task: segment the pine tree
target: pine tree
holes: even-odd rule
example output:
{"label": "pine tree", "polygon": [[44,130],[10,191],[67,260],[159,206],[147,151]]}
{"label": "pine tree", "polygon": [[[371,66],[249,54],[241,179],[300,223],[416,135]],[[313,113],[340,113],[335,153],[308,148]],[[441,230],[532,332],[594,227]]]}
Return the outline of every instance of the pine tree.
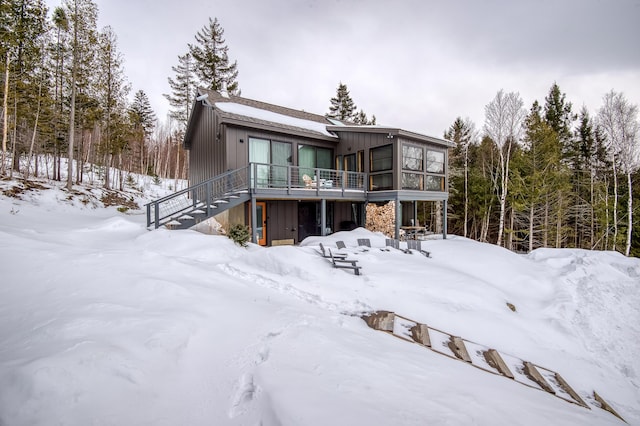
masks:
{"label": "pine tree", "polygon": [[544,112],[544,117],[546,122],[558,135],[560,141],[563,145],[563,152],[565,156],[572,137],[572,123],[576,120],[576,116],[572,112],[572,104],[566,101],[566,94],[561,92],[558,85],[555,82],[550,89],[545,101]]}
{"label": "pine tree", "polygon": [[365,112],[361,109],[360,110],[355,116],[353,120],[354,124],[365,125],[375,125],[376,123],[376,119],[375,115],[373,115],[371,120],[369,120]]}
{"label": "pine tree", "polygon": [[130,90],[124,74],[122,54],[117,49],[117,36],[110,27],[106,27],[99,36],[98,51],[98,62],[100,71],[99,87],[100,104],[103,110],[102,125],[104,135],[103,142],[103,151],[106,157],[105,163],[107,170],[105,174],[105,187],[110,188],[109,171],[112,156],[121,154],[126,143],[121,127],[124,120],[126,103],[126,96]]}
{"label": "pine tree", "polygon": [[55,82],[54,87],[54,105],[52,121],[53,145],[54,152],[53,171],[53,178],[58,181],[61,180],[60,160],[62,148],[61,145],[64,140],[63,129],[67,126],[65,120],[69,117],[65,112],[65,104],[63,95],[65,74],[64,70],[69,51],[68,46],[67,39],[69,28],[69,22],[66,11],[63,7],[56,7],[53,14],[52,21],[55,28],[55,44],[51,47]]}
{"label": "pine tree", "polygon": [[195,62],[195,71],[202,85],[208,89],[217,91],[225,89],[229,92],[235,94],[239,93],[238,82],[236,81],[238,74],[237,65],[237,61],[230,63],[228,52],[229,48],[225,45],[224,32],[216,17],[213,21],[210,17],[209,23],[196,33],[195,38],[197,44],[189,44],[189,51]]}
{"label": "pine tree", "polygon": [[193,58],[190,53],[178,57],[179,64],[171,68],[176,75],[174,80],[169,77],[168,81],[171,88],[171,94],[162,94],[169,102],[171,109],[168,115],[179,124],[183,133],[186,129],[187,123],[194,99],[196,88],[196,83],[195,66]]}
{"label": "pine tree", "polygon": [[331,105],[327,117],[347,121],[355,121],[356,117],[355,112],[357,108],[352,99],[349,93],[347,86],[340,81],[337,91],[336,97],[330,98]]}
{"label": "pine tree", "polygon": [[[450,186],[454,194],[463,193],[463,199],[462,201],[464,214],[462,222],[463,227],[462,231],[465,238],[468,234],[468,221],[469,199],[468,195],[469,169],[469,146],[474,143],[477,136],[474,123],[468,118],[464,120],[458,116],[454,122],[445,133],[444,138],[456,143],[450,162]],[[459,211],[454,202],[448,204],[453,211]]]}
{"label": "pine tree", "polygon": [[147,173],[144,163],[145,155],[145,144],[152,134],[155,128],[157,120],[146,93],[139,89],[135,94],[131,105],[129,109],[129,118],[133,127],[133,136],[137,146],[135,155],[140,157],[135,162],[140,165],[140,173]]}
{"label": "pine tree", "polygon": [[70,101],[68,149],[67,189],[71,190],[73,183],[74,142],[76,129],[76,100],[78,92],[83,90],[90,83],[90,75],[93,68],[93,57],[96,40],[97,7],[92,0],[66,0],[65,4],[71,32],[70,43],[70,48],[72,56],[71,70],[69,82],[71,89]]}
{"label": "pine tree", "polygon": [[2,94],[2,119],[3,123],[2,136],[2,150],[0,162],[0,174],[4,174],[6,165],[5,160],[8,149],[8,133],[11,125],[13,133],[12,144],[14,169],[19,166],[19,156],[15,151],[26,152],[26,147],[17,143],[26,139],[26,134],[19,133],[18,122],[23,130],[26,123],[32,124],[39,113],[32,105],[39,103],[42,90],[41,80],[44,76],[42,72],[44,38],[47,30],[46,16],[47,10],[42,0],[3,0],[0,4],[0,69],[3,75]]}

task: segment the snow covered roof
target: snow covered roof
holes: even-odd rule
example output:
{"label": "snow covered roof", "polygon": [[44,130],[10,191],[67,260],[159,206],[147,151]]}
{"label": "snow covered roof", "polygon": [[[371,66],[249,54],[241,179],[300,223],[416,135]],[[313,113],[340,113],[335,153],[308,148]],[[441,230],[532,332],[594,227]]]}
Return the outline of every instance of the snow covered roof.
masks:
{"label": "snow covered roof", "polygon": [[328,123],[323,123],[280,113],[234,102],[215,102],[213,106],[224,112],[248,119],[252,122],[257,123],[261,122],[271,124],[282,125],[291,128],[295,128],[321,134],[328,137],[337,139],[338,137],[333,133],[327,130]]}

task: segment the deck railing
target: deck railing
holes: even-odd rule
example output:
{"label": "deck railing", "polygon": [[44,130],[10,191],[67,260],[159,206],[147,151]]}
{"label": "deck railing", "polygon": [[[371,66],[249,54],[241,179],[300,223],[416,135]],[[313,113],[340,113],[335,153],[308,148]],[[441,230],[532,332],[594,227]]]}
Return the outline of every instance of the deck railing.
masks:
{"label": "deck railing", "polygon": [[259,192],[263,190],[281,190],[287,193],[291,193],[295,190],[313,190],[317,194],[328,191],[344,193],[348,191],[365,192],[366,175],[362,173],[318,168],[308,168],[288,165],[284,166],[259,163],[251,163],[241,168],[226,172],[213,178],[177,192],[147,204],[147,227],[153,226],[157,228],[169,222],[175,217],[196,210],[201,210],[205,212],[207,217],[211,217],[214,205],[226,196],[243,192]]}
{"label": "deck railing", "polygon": [[271,164],[255,163],[251,163],[251,174],[252,178],[251,185],[252,189],[285,189],[289,190],[296,189],[310,189],[318,191],[316,192],[331,190],[336,191],[365,191],[366,187],[366,173],[319,168],[312,168],[288,165],[284,166]]}
{"label": "deck railing", "polygon": [[245,167],[227,172],[208,180],[179,191],[147,204],[147,227],[153,225],[157,228],[168,222],[174,217],[179,214],[197,209],[201,209],[207,213],[207,217],[211,217],[211,210],[216,201],[228,194],[249,190],[249,178],[250,166]]}

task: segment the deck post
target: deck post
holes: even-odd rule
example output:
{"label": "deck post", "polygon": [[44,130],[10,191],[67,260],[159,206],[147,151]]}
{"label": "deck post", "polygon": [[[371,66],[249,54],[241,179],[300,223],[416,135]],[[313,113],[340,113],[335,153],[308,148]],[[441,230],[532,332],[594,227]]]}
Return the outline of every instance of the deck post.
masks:
{"label": "deck post", "polygon": [[327,235],[326,230],[326,199],[322,197],[321,202],[321,236],[325,236]]}
{"label": "deck post", "polygon": [[441,202],[443,202],[443,231],[442,229],[443,235],[443,239],[446,239],[447,235],[447,200],[445,199]]}
{"label": "deck post", "polygon": [[251,239],[252,243],[257,244],[257,205],[255,196],[252,195],[251,200],[251,227],[252,231],[251,232],[252,235]]}
{"label": "deck post", "polygon": [[395,202],[395,238],[396,240],[400,240],[400,224],[402,216],[401,208],[401,204],[398,198],[399,197],[396,197]]}

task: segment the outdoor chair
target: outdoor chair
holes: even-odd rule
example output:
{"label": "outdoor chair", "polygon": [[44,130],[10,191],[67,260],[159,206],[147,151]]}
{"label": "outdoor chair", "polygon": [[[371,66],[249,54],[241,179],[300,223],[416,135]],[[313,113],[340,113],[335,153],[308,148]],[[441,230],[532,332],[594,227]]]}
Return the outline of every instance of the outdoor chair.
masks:
{"label": "outdoor chair", "polygon": [[339,258],[334,255],[330,249],[328,249],[329,255],[334,268],[351,269],[353,270],[355,275],[360,275],[360,271],[363,267],[357,266],[357,260],[352,260],[344,258]]}
{"label": "outdoor chair", "polygon": [[361,247],[366,247],[371,248],[371,244],[369,239],[367,238],[363,239],[357,239],[358,246]]}
{"label": "outdoor chair", "polygon": [[[319,243],[320,250],[321,250],[320,254],[325,258],[329,258],[332,256],[331,255],[327,253],[323,244],[321,243]],[[338,258],[345,259],[347,256],[347,254],[339,253],[334,253],[333,256],[334,258]]]}
{"label": "outdoor chair", "polygon": [[415,250],[421,253],[427,257],[430,257],[430,252],[426,251],[421,248],[421,240],[407,240],[408,250]]}
{"label": "outdoor chair", "polygon": [[346,249],[346,246],[344,242],[342,241],[336,241],[336,247],[339,249]]}
{"label": "outdoor chair", "polygon": [[389,247],[402,251],[407,254],[412,254],[410,250],[401,249],[400,246],[400,241],[395,239],[391,239],[387,238],[385,242],[386,246]]}

